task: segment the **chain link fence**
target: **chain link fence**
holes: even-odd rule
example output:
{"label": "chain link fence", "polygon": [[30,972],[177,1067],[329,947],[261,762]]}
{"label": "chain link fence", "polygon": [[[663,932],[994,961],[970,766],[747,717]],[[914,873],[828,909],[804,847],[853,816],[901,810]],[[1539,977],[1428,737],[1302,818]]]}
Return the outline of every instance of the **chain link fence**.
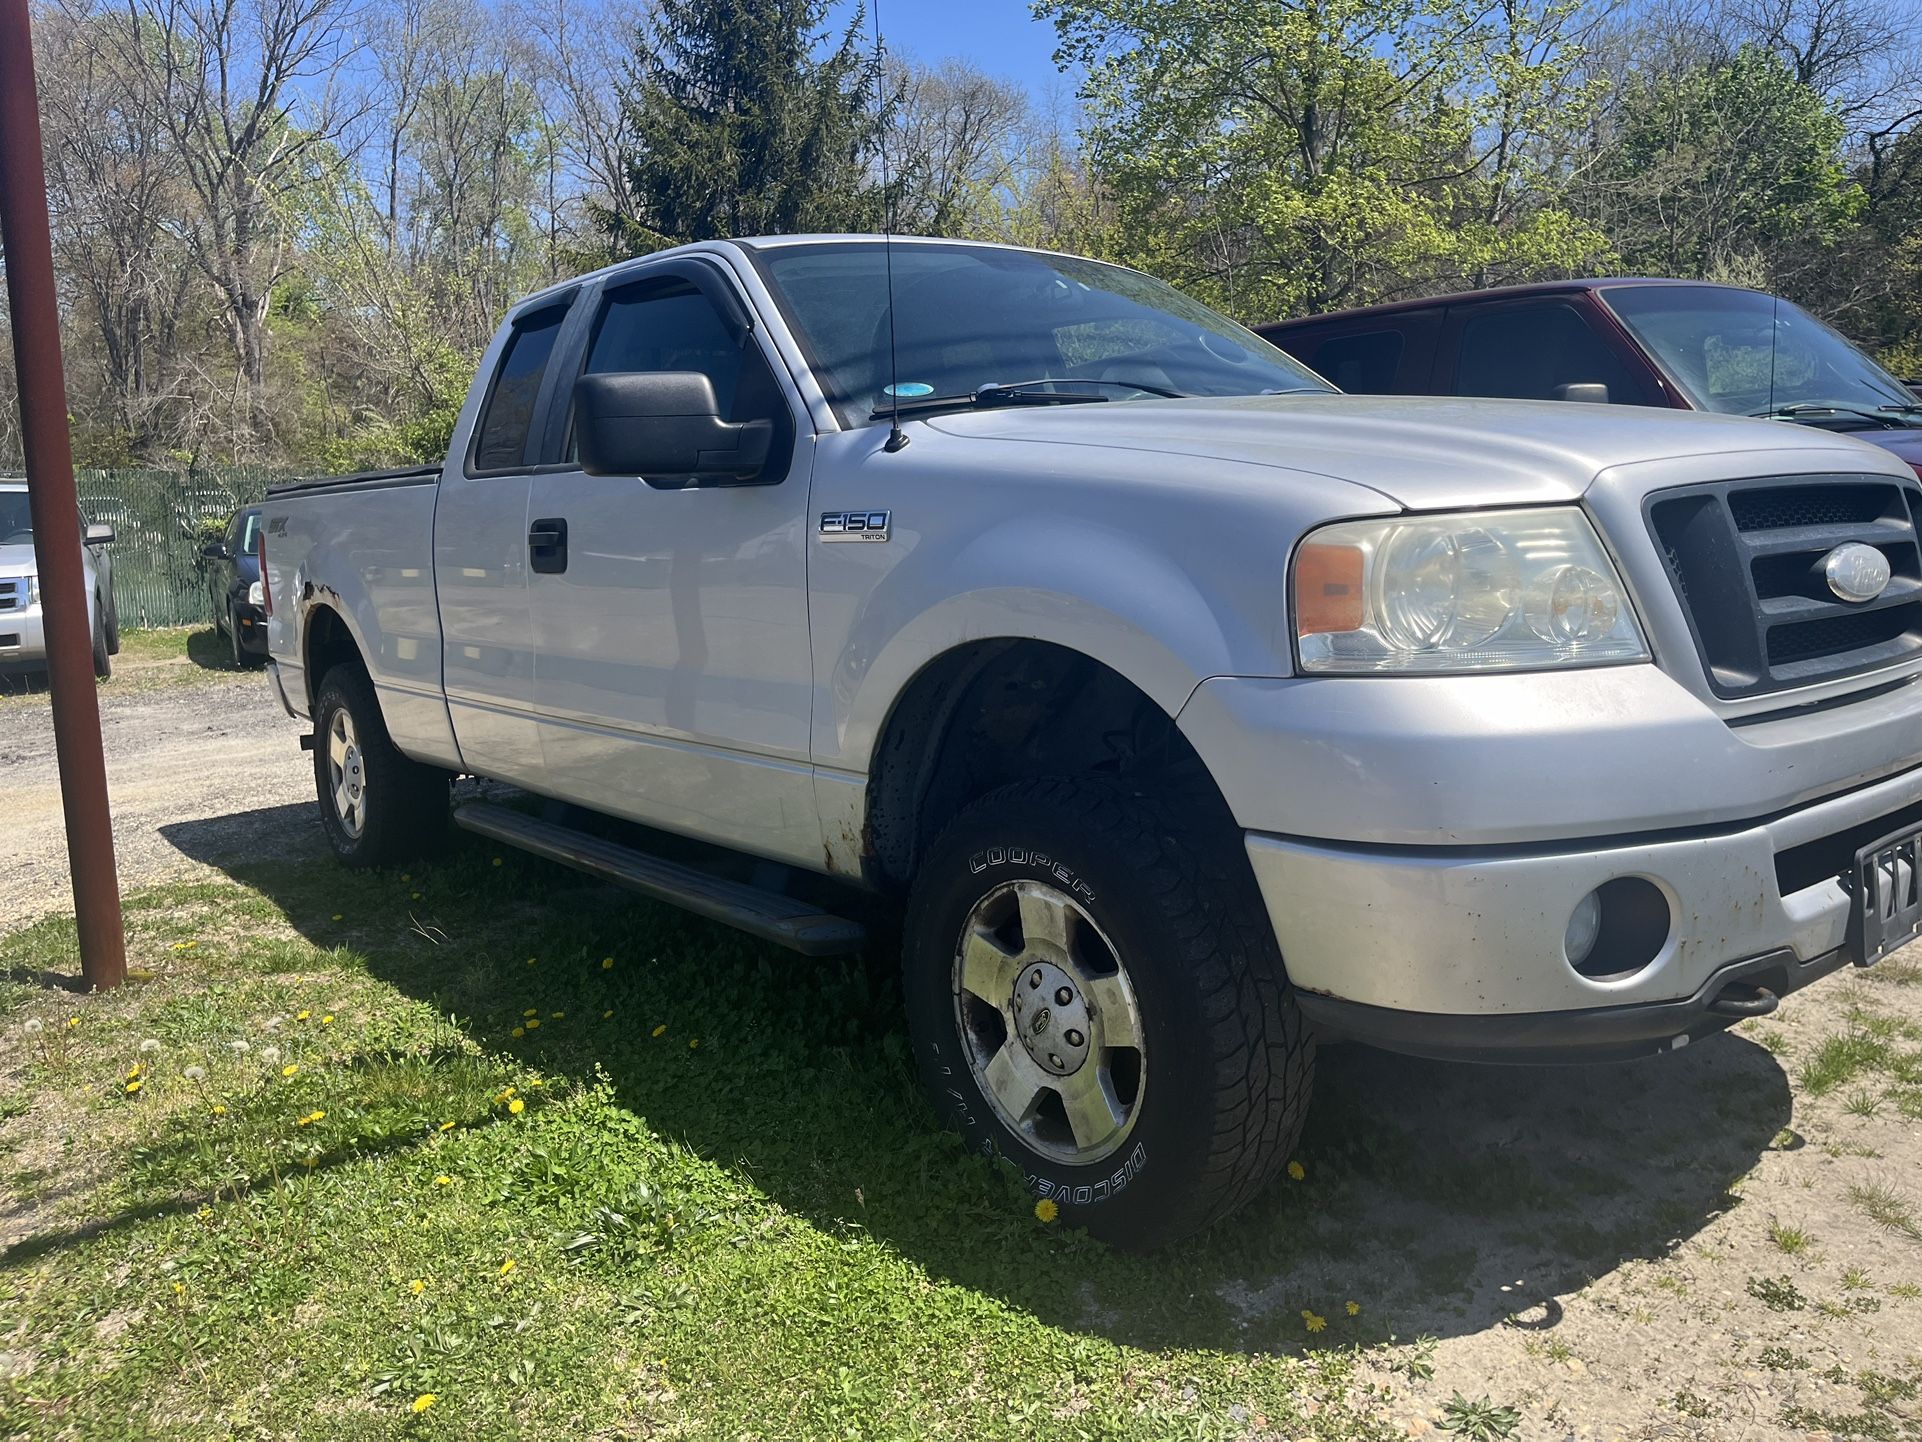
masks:
{"label": "chain link fence", "polygon": [[117,535],[112,551],[115,596],[121,627],[203,624],[212,621],[211,603],[200,548],[210,538],[205,523],[224,524],[236,508],[259,501],[270,484],[296,473],[264,467],[214,466],[186,472],[160,469],[85,469],[75,471],[80,508],[88,522],[112,525]]}

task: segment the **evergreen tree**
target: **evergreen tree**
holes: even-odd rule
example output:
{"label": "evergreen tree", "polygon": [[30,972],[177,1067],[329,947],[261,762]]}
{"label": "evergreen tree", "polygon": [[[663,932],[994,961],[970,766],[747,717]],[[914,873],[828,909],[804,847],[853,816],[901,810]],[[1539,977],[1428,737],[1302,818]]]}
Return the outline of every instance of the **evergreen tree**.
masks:
{"label": "evergreen tree", "polygon": [[830,0],[659,0],[651,17],[637,28],[628,116],[632,139],[624,164],[633,218],[601,217],[614,253],[635,254],[686,241],[720,237],[862,228],[879,222],[880,192],[869,167],[883,122],[875,101],[876,65],[860,42],[862,14],[858,11],[837,39],[824,28]]}

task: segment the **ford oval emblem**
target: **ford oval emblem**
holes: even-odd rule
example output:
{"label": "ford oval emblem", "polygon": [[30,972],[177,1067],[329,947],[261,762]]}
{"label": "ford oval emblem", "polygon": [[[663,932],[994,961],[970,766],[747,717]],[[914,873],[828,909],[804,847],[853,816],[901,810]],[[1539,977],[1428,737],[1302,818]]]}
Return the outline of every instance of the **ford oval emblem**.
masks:
{"label": "ford oval emblem", "polygon": [[1891,566],[1885,555],[1875,547],[1859,542],[1849,542],[1836,547],[1827,554],[1822,563],[1823,574],[1831,591],[1842,600],[1857,603],[1872,601],[1882,594],[1891,580]]}

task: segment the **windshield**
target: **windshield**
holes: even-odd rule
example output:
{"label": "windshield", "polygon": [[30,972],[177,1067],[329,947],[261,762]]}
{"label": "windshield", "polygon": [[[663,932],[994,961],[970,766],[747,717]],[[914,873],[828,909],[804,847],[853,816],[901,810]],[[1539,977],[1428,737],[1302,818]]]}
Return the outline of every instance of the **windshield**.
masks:
{"label": "windshield", "polygon": [[28,493],[23,490],[0,491],[0,544],[30,544],[32,540],[32,527]]}
{"label": "windshield", "polygon": [[[1756,292],[1709,286],[1622,286],[1603,289],[1601,297],[1699,409],[1746,415],[1772,412],[1794,406],[1850,408],[1879,414],[1882,407],[1913,405],[1916,399],[1905,386],[1833,330],[1788,301]],[[1900,413],[1889,412],[1889,424],[1899,423]]]}
{"label": "windshield", "polygon": [[[984,386],[1050,379],[1106,382],[1103,394],[1118,401],[1152,393],[1219,396],[1333,388],[1280,350],[1162,282],[1118,266],[1031,251],[909,241],[893,246],[894,334],[899,398],[969,397]],[[890,401],[887,259],[880,241],[780,245],[755,252],[756,261],[843,425],[863,425]]]}

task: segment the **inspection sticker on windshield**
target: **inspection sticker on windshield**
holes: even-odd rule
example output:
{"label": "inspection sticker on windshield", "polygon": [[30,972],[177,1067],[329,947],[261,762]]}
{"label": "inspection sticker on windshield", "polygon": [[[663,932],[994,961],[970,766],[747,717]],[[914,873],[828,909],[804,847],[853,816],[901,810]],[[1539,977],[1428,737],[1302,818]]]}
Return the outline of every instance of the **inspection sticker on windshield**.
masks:
{"label": "inspection sticker on windshield", "polygon": [[891,514],[889,510],[824,511],[820,516],[819,533],[823,541],[838,542],[860,541],[883,542],[890,540]]}
{"label": "inspection sticker on windshield", "polygon": [[883,393],[891,397],[906,398],[918,398],[933,395],[935,390],[932,384],[920,382],[901,382],[883,387]]}

